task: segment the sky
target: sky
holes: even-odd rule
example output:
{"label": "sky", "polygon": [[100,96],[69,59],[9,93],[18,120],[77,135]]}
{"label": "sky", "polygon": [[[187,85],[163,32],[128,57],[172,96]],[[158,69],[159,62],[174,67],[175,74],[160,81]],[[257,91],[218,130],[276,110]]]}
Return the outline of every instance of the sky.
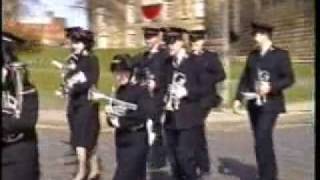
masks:
{"label": "sky", "polygon": [[[75,5],[77,0],[38,0],[38,3],[31,3],[27,1],[23,1],[23,5],[27,7],[28,7],[28,11],[22,12],[23,16],[20,19],[25,22],[29,22],[31,21],[35,23],[45,23],[49,21],[48,17],[45,13],[49,10],[54,12],[54,16],[67,18],[66,19],[66,25],[67,27],[78,26],[85,28],[89,28],[88,27],[87,17],[85,9],[79,8],[74,8],[69,6]],[[86,5],[82,5],[80,6],[84,6]]]}

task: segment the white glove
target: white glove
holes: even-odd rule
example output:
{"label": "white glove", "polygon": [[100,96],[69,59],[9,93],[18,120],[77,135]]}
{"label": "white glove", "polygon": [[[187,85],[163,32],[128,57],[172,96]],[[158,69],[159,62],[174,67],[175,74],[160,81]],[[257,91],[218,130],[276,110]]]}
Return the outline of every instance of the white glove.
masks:
{"label": "white glove", "polygon": [[8,73],[8,70],[6,68],[2,67],[2,83],[4,83]]}
{"label": "white glove", "polygon": [[66,83],[68,84],[66,85],[70,88],[73,87],[74,84],[79,83],[84,83],[88,80],[87,79],[84,73],[83,72],[79,72],[75,74],[70,78],[68,79]]}
{"label": "white glove", "polygon": [[148,80],[148,88],[151,92],[152,91],[155,89],[156,85],[156,84],[155,80]]}
{"label": "white glove", "polygon": [[180,99],[187,96],[188,95],[187,90],[184,86],[176,86],[175,89],[175,93],[176,97]]}
{"label": "white glove", "polygon": [[264,95],[268,94],[271,90],[271,87],[270,82],[261,82],[260,85],[259,89],[259,93],[260,95]]}
{"label": "white glove", "polygon": [[120,118],[114,116],[110,117],[110,122],[115,128],[119,128],[120,126],[119,119]]}
{"label": "white glove", "polygon": [[119,119],[114,113],[113,107],[110,105],[106,105],[105,108],[104,108],[107,115],[109,119],[109,121],[112,125],[114,127],[119,128],[120,126]]}
{"label": "white glove", "polygon": [[156,133],[154,133],[152,129],[153,129],[153,121],[150,119],[148,119],[146,123],[147,130],[148,136],[148,142],[149,146],[152,146],[156,138]]}

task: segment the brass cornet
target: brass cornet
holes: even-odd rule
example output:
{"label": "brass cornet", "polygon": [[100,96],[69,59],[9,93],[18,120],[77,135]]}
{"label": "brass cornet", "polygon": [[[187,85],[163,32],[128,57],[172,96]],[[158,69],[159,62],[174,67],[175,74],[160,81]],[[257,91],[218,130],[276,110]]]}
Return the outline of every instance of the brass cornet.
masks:
{"label": "brass cornet", "polygon": [[[165,106],[165,110],[170,111],[174,111],[179,109],[180,103],[180,98],[174,93],[170,91],[165,95],[165,96],[164,100],[166,104]],[[172,81],[170,86],[174,88],[174,87],[183,86],[186,82],[186,75],[180,72],[174,72],[173,76],[172,77]]]}
{"label": "brass cornet", "polygon": [[21,112],[22,112],[23,94],[23,76],[26,66],[26,64],[21,62],[11,62],[13,63],[6,64],[3,68],[7,69],[8,73],[7,75],[11,77],[13,79],[9,79],[12,81],[13,85],[15,91],[11,92],[7,90],[2,90],[2,112],[13,114],[16,118],[20,118]]}
{"label": "brass cornet", "polygon": [[119,109],[128,110],[132,110],[134,111],[138,109],[138,106],[136,104],[127,102],[122,100],[117,99],[113,97],[106,95],[101,92],[100,92],[95,88],[91,88],[88,93],[88,99],[91,101],[105,101],[110,105],[118,107]]}

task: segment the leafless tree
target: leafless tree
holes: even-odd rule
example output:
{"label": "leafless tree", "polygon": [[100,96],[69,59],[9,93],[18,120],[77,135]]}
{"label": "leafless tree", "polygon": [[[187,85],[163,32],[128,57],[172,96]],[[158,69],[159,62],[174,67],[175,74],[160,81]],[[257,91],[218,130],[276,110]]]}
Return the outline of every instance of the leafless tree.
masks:
{"label": "leafless tree", "polygon": [[[93,18],[97,15],[101,15],[110,22],[112,21],[112,24],[116,24],[119,27],[125,23],[125,5],[127,1],[128,0],[77,0],[75,4],[74,8],[83,8],[87,10],[88,15],[88,19],[91,25],[93,21]],[[102,12],[97,12],[96,9],[98,8],[102,8],[106,9]]]}

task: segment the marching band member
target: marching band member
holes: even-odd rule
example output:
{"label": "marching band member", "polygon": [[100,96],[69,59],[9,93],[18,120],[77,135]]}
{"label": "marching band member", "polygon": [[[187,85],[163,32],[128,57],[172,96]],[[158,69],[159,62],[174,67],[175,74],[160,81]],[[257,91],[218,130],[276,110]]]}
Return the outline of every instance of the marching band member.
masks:
{"label": "marching band member", "polygon": [[[95,102],[91,102],[88,98],[88,93],[90,89],[97,86],[99,78],[99,65],[97,57],[93,54],[91,50],[94,45],[94,35],[89,31],[80,29],[76,31],[73,31],[70,35],[72,53],[76,56],[75,60],[76,66],[72,74],[67,76],[66,83],[66,87],[68,90],[68,105],[67,116],[70,122],[72,132],[71,135],[71,142],[76,151],[78,162],[78,168],[77,173],[74,178],[74,180],[81,180],[86,178],[91,179],[98,179],[100,172],[98,165],[98,158],[96,152],[97,141],[100,128],[99,117],[99,105]],[[87,170],[87,162],[90,166],[90,170]]]}
{"label": "marching band member", "polygon": [[[250,92],[257,93],[259,97],[247,101],[247,108],[251,123],[255,142],[255,150],[258,169],[259,179],[264,180],[276,180],[278,177],[275,154],[274,152],[272,134],[279,114],[285,112],[285,104],[283,91],[289,87],[294,83],[294,74],[292,68],[291,61],[288,52],[272,45],[272,35],[273,27],[266,24],[256,23],[252,23],[253,37],[257,44],[259,49],[252,51],[249,55],[239,83],[234,104],[234,108],[236,112],[241,104],[241,101],[245,99],[244,92]],[[263,97],[261,101],[260,97]]]}
{"label": "marching band member", "polygon": [[[66,40],[65,38],[64,46],[70,48],[71,44],[71,40],[70,38],[72,33],[76,31],[80,31],[81,29],[81,27],[71,27],[69,28],[65,28],[65,34]],[[68,121],[70,136],[69,142],[66,142],[66,144],[70,145],[71,149],[66,152],[65,155],[66,156],[75,156],[76,154],[76,152],[73,146],[72,145],[71,140],[72,142],[72,137],[73,127],[71,122],[71,118],[68,118]],[[77,56],[72,52],[68,57],[68,58],[65,63],[66,65],[71,67],[72,65],[76,64],[76,62]]]}
{"label": "marching band member", "polygon": [[19,63],[13,51],[10,47],[8,47],[20,39],[10,34],[3,31],[2,40],[3,65],[2,70],[2,143],[1,179],[6,180],[16,180],[20,179],[29,180],[39,180],[40,176],[38,153],[38,145],[37,135],[35,127],[38,119],[38,95],[36,87],[29,81],[28,72],[26,68],[21,64],[23,66],[16,66],[15,63]]}
{"label": "marching band member", "polygon": [[[130,81],[132,74],[132,68],[128,65],[129,56],[116,55],[111,64],[111,71],[114,76],[115,82],[118,87],[116,91],[116,98],[123,101],[137,105],[137,110],[127,110],[120,106],[120,107],[109,105],[105,108],[108,118],[107,120],[110,125],[115,128],[115,135],[116,157],[117,166],[114,175],[113,180],[146,180],[146,164],[148,148],[148,136],[146,126],[147,120],[150,118],[151,114],[154,110],[151,98],[147,88],[137,83],[133,83]],[[123,111],[120,116],[115,109]]]}
{"label": "marching band member", "polygon": [[166,150],[163,142],[162,131],[161,117],[163,113],[163,107],[164,105],[163,100],[165,92],[165,72],[163,68],[165,62],[169,56],[168,48],[163,44],[163,40],[161,36],[162,29],[153,27],[143,27],[144,34],[144,38],[147,46],[147,50],[143,54],[142,59],[139,63],[137,68],[141,71],[148,70],[152,76],[148,81],[149,81],[147,85],[149,90],[152,94],[152,98],[157,110],[154,117],[151,117],[153,123],[153,130],[156,134],[156,138],[154,142],[150,148],[149,161],[149,167],[155,169],[163,167],[166,165]]}
{"label": "marching band member", "polygon": [[[201,107],[203,110],[203,115],[201,120],[205,121],[211,109],[218,106],[222,99],[218,94],[216,87],[218,83],[224,80],[226,76],[222,65],[216,52],[212,52],[205,49],[204,45],[206,37],[206,30],[192,30],[194,31],[189,31],[189,35],[192,46],[191,60],[192,59],[201,66],[202,70],[201,72],[203,73],[208,86],[208,90],[206,95],[201,99]],[[199,129],[198,136],[199,134],[198,140],[199,144],[197,147],[199,148],[196,154],[198,156],[197,161],[198,166],[200,171],[200,176],[204,178],[210,176],[210,160],[209,156],[205,130],[205,122]]]}
{"label": "marching band member", "polygon": [[185,29],[171,27],[173,28],[168,28],[165,34],[165,38],[169,46],[170,54],[172,57],[171,62],[168,63],[166,68],[168,89],[168,93],[166,97],[166,117],[164,125],[169,154],[169,158],[172,168],[172,175],[178,180],[193,180],[197,179],[196,166],[196,157],[195,157],[197,142],[197,133],[199,128],[203,126],[203,121],[201,121],[201,115],[200,100],[203,95],[205,90],[204,85],[199,66],[192,60],[184,47],[183,34],[187,32]]}

